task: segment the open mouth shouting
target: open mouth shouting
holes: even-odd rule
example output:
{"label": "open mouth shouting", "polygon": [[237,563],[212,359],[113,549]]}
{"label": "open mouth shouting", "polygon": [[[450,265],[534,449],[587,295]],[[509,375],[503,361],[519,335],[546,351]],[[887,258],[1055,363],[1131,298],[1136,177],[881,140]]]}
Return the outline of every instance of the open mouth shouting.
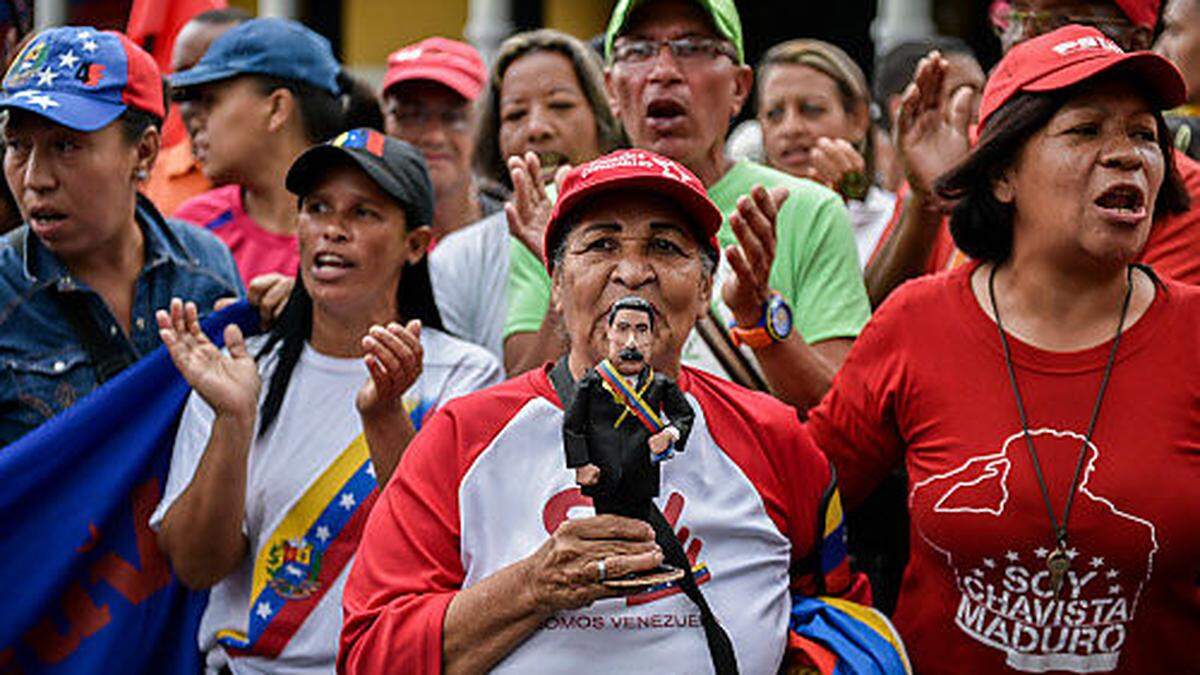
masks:
{"label": "open mouth shouting", "polygon": [[56,234],[61,231],[68,218],[67,214],[53,207],[40,205],[29,208],[28,219],[30,226],[38,236],[44,239],[52,238]]}
{"label": "open mouth shouting", "polygon": [[652,99],[646,107],[646,114],[647,124],[652,131],[663,134],[679,131],[687,120],[687,109],[683,102],[673,98],[662,97]]}
{"label": "open mouth shouting", "polygon": [[1143,189],[1133,183],[1121,183],[1109,187],[1093,200],[1093,205],[1099,209],[1104,219],[1118,224],[1132,227],[1144,221],[1148,214],[1147,198]]}
{"label": "open mouth shouting", "polygon": [[311,269],[314,279],[324,282],[336,281],[344,277],[355,266],[352,262],[340,255],[332,252],[319,252],[314,256]]}

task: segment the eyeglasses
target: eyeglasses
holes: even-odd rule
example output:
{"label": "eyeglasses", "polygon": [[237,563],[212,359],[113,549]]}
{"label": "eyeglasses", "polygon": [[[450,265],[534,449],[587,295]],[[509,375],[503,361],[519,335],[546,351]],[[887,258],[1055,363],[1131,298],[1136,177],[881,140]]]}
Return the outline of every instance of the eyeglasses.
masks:
{"label": "eyeglasses", "polygon": [[1006,44],[1012,44],[1053,31],[1069,24],[1080,24],[1094,27],[1125,48],[1129,47],[1136,27],[1122,17],[1093,14],[1087,15],[1076,15],[1040,10],[1025,10],[1013,8],[1009,3],[1003,0],[998,0],[991,5],[989,12],[990,23],[995,34]]}
{"label": "eyeglasses", "polygon": [[673,57],[683,64],[698,64],[720,56],[725,56],[737,63],[737,51],[727,42],[721,39],[705,37],[683,37],[669,40],[633,39],[622,39],[613,46],[613,61],[630,65],[644,65],[654,60],[665,46],[669,49]]}
{"label": "eyeglasses", "polygon": [[434,110],[419,108],[397,107],[391,107],[387,111],[401,129],[410,130],[421,130],[427,128],[435,120],[442,127],[452,132],[459,133],[468,131],[471,126],[471,117],[469,109],[465,107],[452,109]]}

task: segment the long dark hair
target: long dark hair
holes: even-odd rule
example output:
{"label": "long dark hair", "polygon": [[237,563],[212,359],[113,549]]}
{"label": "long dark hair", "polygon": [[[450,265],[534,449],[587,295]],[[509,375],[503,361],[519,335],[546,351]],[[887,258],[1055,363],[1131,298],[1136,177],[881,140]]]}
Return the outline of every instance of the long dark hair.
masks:
{"label": "long dark hair", "polygon": [[[279,350],[271,375],[266,396],[261,404],[258,437],[262,437],[277,418],[293,373],[303,351],[304,344],[311,338],[313,319],[313,302],[304,285],[299,272],[286,306],[262,347],[255,356],[256,361],[262,361],[278,344]],[[399,316],[407,320],[419,319],[424,327],[445,330],[433,296],[426,256],[418,261],[404,265],[397,291],[397,308]]]}

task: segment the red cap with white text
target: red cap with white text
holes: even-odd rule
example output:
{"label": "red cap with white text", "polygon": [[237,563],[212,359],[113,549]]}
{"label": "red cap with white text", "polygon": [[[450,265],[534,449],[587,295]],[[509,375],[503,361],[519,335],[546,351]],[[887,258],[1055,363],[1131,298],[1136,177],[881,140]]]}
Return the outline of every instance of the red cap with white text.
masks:
{"label": "red cap with white text", "polygon": [[544,247],[547,269],[553,269],[552,252],[562,234],[561,230],[567,215],[584,201],[616,192],[649,191],[672,200],[689,216],[699,243],[714,252],[719,251],[715,236],[723,221],[722,213],[710,199],[702,182],[688,169],[678,162],[646,150],[633,149],[617,151],[571,169],[564,179],[544,236]]}
{"label": "red cap with white text", "polygon": [[1155,97],[1155,104],[1161,109],[1172,108],[1186,101],[1186,85],[1178,69],[1167,59],[1148,51],[1126,53],[1118,45],[1095,28],[1076,25],[1068,25],[1014,46],[1004,57],[989,76],[981,100],[978,127],[982,133],[992,114],[1020,92],[1048,92],[1067,88],[1118,68],[1134,75],[1136,81]]}

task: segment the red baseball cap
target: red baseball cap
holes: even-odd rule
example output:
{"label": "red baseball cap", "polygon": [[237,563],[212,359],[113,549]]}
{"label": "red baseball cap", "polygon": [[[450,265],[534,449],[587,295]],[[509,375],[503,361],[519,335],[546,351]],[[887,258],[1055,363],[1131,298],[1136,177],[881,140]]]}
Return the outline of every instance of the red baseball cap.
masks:
{"label": "red baseball cap", "polygon": [[1137,26],[1153,29],[1157,24],[1161,0],[1113,0],[1130,21]]}
{"label": "red baseball cap", "polygon": [[433,81],[448,87],[470,101],[477,99],[483,89],[487,77],[485,67],[478,51],[469,44],[440,37],[432,37],[391,53],[388,58],[388,68],[385,74],[381,90],[385,92],[398,83],[415,80]]}
{"label": "red baseball cap", "polygon": [[702,182],[688,169],[678,162],[646,150],[634,149],[617,151],[571,169],[564,178],[558,198],[551,215],[544,237],[545,262],[548,270],[553,268],[552,253],[554,245],[561,236],[566,216],[583,202],[609,193],[633,190],[645,190],[672,199],[690,218],[700,242],[714,253],[719,251],[716,235],[723,221],[723,215],[710,199]]}
{"label": "red baseball cap", "polygon": [[992,114],[1020,92],[1048,92],[1067,88],[1117,68],[1129,71],[1157,97],[1156,103],[1163,109],[1172,108],[1186,101],[1186,85],[1178,69],[1168,60],[1152,52],[1142,51],[1127,53],[1096,28],[1077,25],[1068,25],[1014,46],[997,65],[987,80],[981,99],[978,128],[982,132]]}

